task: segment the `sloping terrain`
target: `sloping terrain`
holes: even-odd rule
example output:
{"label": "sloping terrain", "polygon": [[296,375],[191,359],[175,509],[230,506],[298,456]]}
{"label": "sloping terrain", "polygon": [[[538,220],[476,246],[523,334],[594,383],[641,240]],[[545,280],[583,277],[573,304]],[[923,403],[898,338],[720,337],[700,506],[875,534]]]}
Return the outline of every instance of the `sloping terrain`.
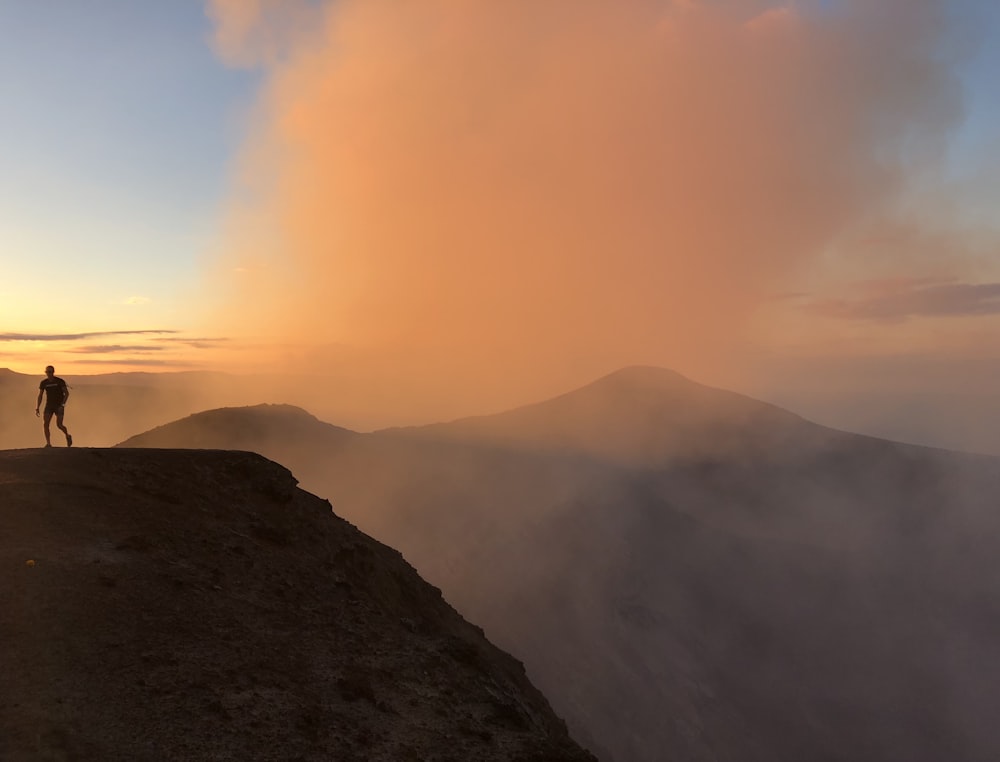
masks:
{"label": "sloping terrain", "polygon": [[[279,418],[260,451],[295,468],[310,489],[332,500],[339,513],[396,548],[493,640],[519,657],[578,739],[605,760],[653,762],[665,758],[735,762],[1000,759],[1000,729],[992,719],[1000,706],[1000,535],[1000,462],[857,436],[818,427],[777,408],[692,383],[663,370],[640,368],[624,371],[556,400],[491,417],[349,437],[330,450],[319,443],[302,458],[279,446]],[[230,435],[207,418],[196,416],[130,441],[137,446],[179,446],[201,431],[220,447]]]}
{"label": "sloping terrain", "polygon": [[480,630],[465,621],[395,551],[367,537],[331,512],[329,503],[301,490],[286,469],[248,452],[72,449],[0,451],[0,689],[0,759],[5,760],[394,760],[592,760],[575,744],[518,662],[485,641]]}

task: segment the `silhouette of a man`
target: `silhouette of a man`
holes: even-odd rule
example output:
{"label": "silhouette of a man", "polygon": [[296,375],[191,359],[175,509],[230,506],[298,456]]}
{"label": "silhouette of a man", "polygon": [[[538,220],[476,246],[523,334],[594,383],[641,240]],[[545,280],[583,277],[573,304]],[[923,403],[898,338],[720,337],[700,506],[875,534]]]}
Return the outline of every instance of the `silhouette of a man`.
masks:
{"label": "silhouette of a man", "polygon": [[55,414],[57,427],[65,434],[67,447],[71,447],[73,442],[72,436],[64,425],[65,404],[69,396],[69,388],[64,380],[54,375],[54,367],[50,365],[45,368],[46,378],[40,382],[35,412],[37,418],[39,414],[43,393],[46,397],[43,421],[43,428],[47,447],[51,447],[50,432],[50,420]]}

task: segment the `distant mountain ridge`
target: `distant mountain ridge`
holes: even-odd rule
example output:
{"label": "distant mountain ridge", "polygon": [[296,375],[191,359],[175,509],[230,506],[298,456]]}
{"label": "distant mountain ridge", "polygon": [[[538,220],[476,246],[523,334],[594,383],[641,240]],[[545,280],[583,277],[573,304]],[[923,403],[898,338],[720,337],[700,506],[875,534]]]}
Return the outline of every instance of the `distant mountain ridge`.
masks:
{"label": "distant mountain ridge", "polygon": [[[393,545],[489,636],[520,658],[579,740],[607,761],[648,762],[671,758],[710,762],[774,762],[883,760],[988,762],[1000,758],[1000,733],[991,712],[1000,702],[1000,580],[994,559],[1000,554],[1000,460],[917,447],[826,429],[762,402],[692,383],[668,371],[632,367],[550,401],[495,415],[430,426],[342,436],[333,448],[281,434],[282,423],[259,440],[260,451],[294,469],[309,489],[331,499],[338,512],[378,539]],[[146,445],[179,446],[204,427],[220,445],[236,437],[199,415],[143,440]],[[299,450],[283,449],[281,440],[296,439]]]}
{"label": "distant mountain ridge", "polygon": [[666,369],[644,366],[632,366],[608,375],[588,385],[552,399],[497,414],[461,419],[449,423],[395,430],[428,438],[437,437],[583,453],[619,461],[650,464],[672,458],[727,457],[825,442],[839,433],[813,424],[792,413],[739,394],[704,386]]}

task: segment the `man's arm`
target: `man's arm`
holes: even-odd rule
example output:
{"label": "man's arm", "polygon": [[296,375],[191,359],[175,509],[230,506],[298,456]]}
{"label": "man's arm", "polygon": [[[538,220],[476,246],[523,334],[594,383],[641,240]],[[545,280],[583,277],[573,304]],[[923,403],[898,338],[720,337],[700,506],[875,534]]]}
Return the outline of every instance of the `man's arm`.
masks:
{"label": "man's arm", "polygon": [[63,396],[63,405],[67,402],[70,395],[68,384],[67,385],[64,381],[62,386]]}
{"label": "man's arm", "polygon": [[35,410],[36,416],[38,415],[43,395],[43,391],[41,387],[40,387],[36,402],[36,408]]}

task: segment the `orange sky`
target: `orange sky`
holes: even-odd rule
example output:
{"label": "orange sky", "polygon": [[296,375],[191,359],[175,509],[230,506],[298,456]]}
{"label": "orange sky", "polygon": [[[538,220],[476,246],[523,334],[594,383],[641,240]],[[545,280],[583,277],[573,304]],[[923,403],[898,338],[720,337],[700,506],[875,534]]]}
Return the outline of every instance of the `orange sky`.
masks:
{"label": "orange sky", "polygon": [[488,406],[558,390],[620,365],[651,362],[734,388],[759,377],[759,358],[935,350],[971,329],[996,331],[994,295],[975,288],[996,273],[982,252],[993,240],[978,231],[948,229],[947,210],[919,190],[938,169],[948,135],[961,116],[961,99],[941,3],[928,0],[845,1],[828,13],[817,3],[782,6],[750,0],[704,3],[688,0],[548,0],[543,3],[457,3],[449,1],[342,0],[331,4],[214,0],[218,51],[230,63],[261,65],[268,74],[234,192],[211,288],[227,295],[210,329],[254,343],[247,357],[268,366],[352,371],[382,384],[399,383],[415,395]]}

